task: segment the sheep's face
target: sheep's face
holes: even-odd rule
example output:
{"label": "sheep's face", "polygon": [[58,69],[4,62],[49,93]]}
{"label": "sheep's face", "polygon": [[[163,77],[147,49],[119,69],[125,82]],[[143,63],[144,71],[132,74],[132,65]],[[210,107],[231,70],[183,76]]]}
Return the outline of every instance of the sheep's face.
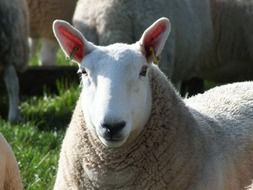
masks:
{"label": "sheep's face", "polygon": [[86,124],[91,133],[96,137],[98,137],[103,144],[109,147],[118,147],[138,136],[143,129],[150,115],[152,102],[151,91],[151,86],[149,78],[149,69],[155,56],[161,52],[169,33],[169,21],[166,19],[160,19],[148,28],[137,43],[130,45],[118,43],[104,47],[94,45],[85,39],[80,32],[64,21],[54,21],[54,32],[57,39],[65,53],[79,64],[79,71],[82,75],[82,83],[81,102]]}
{"label": "sheep's face", "polygon": [[148,65],[145,58],[142,54],[138,45],[115,44],[105,47],[98,47],[83,60],[80,65],[80,70],[82,73],[82,81],[83,87],[81,96],[82,102],[82,107],[85,114],[85,118],[88,123],[89,130],[94,130],[103,144],[110,147],[114,147],[122,145],[127,140],[130,135],[134,136],[139,134],[146,122],[150,114],[151,106],[151,93],[148,75]]}

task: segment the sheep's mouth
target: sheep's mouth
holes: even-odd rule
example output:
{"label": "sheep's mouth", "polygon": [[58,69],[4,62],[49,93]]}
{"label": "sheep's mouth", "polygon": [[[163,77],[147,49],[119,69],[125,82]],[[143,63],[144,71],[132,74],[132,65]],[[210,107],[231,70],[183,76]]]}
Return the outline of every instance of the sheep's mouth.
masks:
{"label": "sheep's mouth", "polygon": [[99,130],[98,133],[100,137],[104,139],[104,140],[108,142],[112,142],[113,144],[113,142],[117,143],[115,142],[120,142],[124,140],[124,136],[123,136],[121,131],[117,132],[116,133],[105,129],[101,129],[103,130]]}
{"label": "sheep's mouth", "polygon": [[103,137],[100,139],[103,144],[109,148],[115,148],[120,147],[123,143],[124,145],[124,143],[126,139],[124,138],[103,138]]}
{"label": "sheep's mouth", "polygon": [[109,131],[102,128],[99,128],[99,130],[97,130],[97,134],[101,142],[105,145],[109,147],[118,147],[122,145],[126,140],[127,139],[123,132],[124,131],[119,131],[115,133],[111,132],[109,132]]}
{"label": "sheep's mouth", "polygon": [[106,141],[111,142],[119,142],[123,140],[123,138],[119,137],[103,137]]}
{"label": "sheep's mouth", "polygon": [[99,138],[104,145],[108,147],[114,148],[115,147],[120,147],[126,140],[127,139],[123,137],[125,136],[119,135],[111,136],[99,135]]}

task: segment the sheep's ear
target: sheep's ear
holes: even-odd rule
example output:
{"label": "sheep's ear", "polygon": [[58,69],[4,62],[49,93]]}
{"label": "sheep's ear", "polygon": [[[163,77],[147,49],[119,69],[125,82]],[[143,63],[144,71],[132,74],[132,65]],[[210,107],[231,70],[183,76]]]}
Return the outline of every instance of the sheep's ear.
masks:
{"label": "sheep's ear", "polygon": [[67,22],[62,20],[55,20],[53,23],[53,31],[56,38],[59,44],[66,55],[75,61],[75,62],[80,63],[84,57],[92,51],[95,47],[92,43],[88,42],[80,32]]}
{"label": "sheep's ear", "polygon": [[160,55],[167,39],[170,32],[170,20],[164,17],[159,19],[155,22],[149,27],[145,30],[139,42],[142,47],[142,49],[148,61],[154,61],[154,59]]}

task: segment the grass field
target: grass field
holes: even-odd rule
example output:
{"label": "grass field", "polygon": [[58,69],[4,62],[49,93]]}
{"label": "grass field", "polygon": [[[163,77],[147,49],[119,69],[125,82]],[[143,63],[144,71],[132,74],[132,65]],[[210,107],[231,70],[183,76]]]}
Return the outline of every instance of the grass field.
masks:
{"label": "grass field", "polygon": [[[11,124],[7,122],[0,117],[0,131],[6,138],[11,145],[18,161],[25,190],[50,190],[53,186],[55,178],[61,143],[63,139],[65,131],[70,119],[77,99],[80,91],[79,87],[67,83],[59,82],[58,85],[58,95],[50,95],[45,92],[43,97],[22,97],[22,103],[20,106],[23,119],[23,122],[19,124]],[[7,109],[7,97],[0,97],[0,108]],[[61,53],[58,62],[65,62],[65,59]],[[36,58],[31,61],[35,62]]]}

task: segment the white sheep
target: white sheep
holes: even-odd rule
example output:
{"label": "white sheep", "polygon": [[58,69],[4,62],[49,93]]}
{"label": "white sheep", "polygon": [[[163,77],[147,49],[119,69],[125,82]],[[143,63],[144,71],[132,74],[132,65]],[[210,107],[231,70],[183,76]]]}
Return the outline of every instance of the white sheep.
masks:
{"label": "white sheep", "polygon": [[56,19],[62,19],[66,20],[70,22],[72,18],[77,0],[26,0],[28,5],[30,17],[30,29],[31,57],[36,53],[38,46],[38,42],[41,38],[41,50],[40,54],[39,61],[41,65],[56,65],[56,54],[58,47],[57,43],[51,30],[53,21]]}
{"label": "white sheep", "polygon": [[85,35],[88,39],[97,44],[105,45],[117,42],[122,42],[133,43],[138,39],[144,29],[152,23],[156,19],[162,16],[170,18],[172,25],[171,37],[168,41],[163,52],[160,66],[162,71],[169,77],[178,89],[180,89],[181,82],[195,77],[217,82],[223,82],[239,81],[253,79],[252,75],[253,65],[253,51],[252,32],[251,28],[253,21],[252,13],[253,5],[253,1],[236,1],[224,0],[220,1],[198,0],[141,0],[137,1],[133,0],[79,0],[73,19],[73,25]]}
{"label": "white sheep", "polygon": [[180,81],[190,79],[195,73],[191,70],[195,69],[196,62],[200,61],[202,64],[200,55],[205,55],[209,49],[212,41],[212,29],[211,12],[209,2],[209,0],[169,0],[148,0],[150,1],[142,0],[137,1],[133,0],[79,0],[73,17],[73,25],[84,35],[90,40],[96,44],[102,45],[106,45],[118,42],[129,43],[133,43],[138,40],[143,31],[153,22],[160,17],[164,16],[169,17],[172,25],[171,37],[166,44],[162,54],[160,66],[162,70],[172,81],[179,90],[182,82]]}
{"label": "white sheep", "polygon": [[23,188],[18,166],[15,156],[10,146],[6,140],[0,132],[0,189],[3,190],[22,190]]}
{"label": "white sheep", "polygon": [[66,22],[62,21],[55,21],[53,28],[56,37],[65,54],[70,57],[79,64],[79,71],[82,75],[82,91],[63,141],[56,180],[54,190],[75,189],[128,190],[132,189],[173,190],[237,190],[249,186],[253,178],[253,82],[237,83],[215,88],[207,92],[184,101],[175,90],[173,86],[153,62],[156,55],[161,53],[170,30],[170,24],[167,18],[161,18],[145,30],[140,40],[133,44],[118,43],[107,46],[97,46],[86,40],[79,31]]}
{"label": "white sheep", "polygon": [[17,75],[16,70],[23,71],[28,61],[28,56],[29,52],[27,38],[28,40],[28,21],[26,1],[22,0],[11,0],[13,1],[6,0],[2,0],[0,3],[0,58],[0,72],[3,76],[6,87],[8,93],[9,103],[9,108],[8,117],[9,121],[17,121],[20,119],[20,115],[18,107],[19,101],[19,84]]}

